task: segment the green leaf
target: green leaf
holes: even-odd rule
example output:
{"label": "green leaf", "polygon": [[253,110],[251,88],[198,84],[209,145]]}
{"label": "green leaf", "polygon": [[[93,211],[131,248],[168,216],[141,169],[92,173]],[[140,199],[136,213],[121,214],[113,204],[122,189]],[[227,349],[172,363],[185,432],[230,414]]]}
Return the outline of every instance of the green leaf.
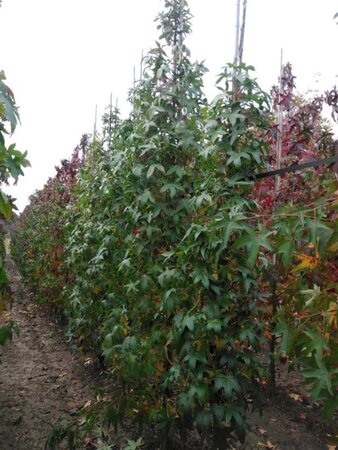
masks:
{"label": "green leaf", "polygon": [[139,198],[141,204],[151,203],[155,203],[155,200],[152,194],[149,189],[145,189],[143,193]]}
{"label": "green leaf", "polygon": [[218,334],[220,333],[222,329],[222,325],[221,321],[217,319],[213,319],[213,320],[208,321],[207,326],[207,330],[211,330]]}
{"label": "green leaf", "polygon": [[1,191],[0,192],[0,212],[6,219],[10,219],[12,214],[12,204],[6,195]]}
{"label": "green leaf", "polygon": [[251,269],[255,265],[258,255],[260,248],[262,247],[268,250],[272,251],[273,249],[268,239],[272,232],[264,229],[263,227],[259,226],[259,230],[257,232],[253,229],[249,228],[246,228],[246,234],[241,237],[234,243],[233,248],[235,249],[243,247],[246,247],[248,252],[248,265]]}
{"label": "green leaf", "polygon": [[290,265],[292,257],[292,251],[295,247],[294,243],[290,240],[286,242],[285,242],[277,248],[277,253],[281,255],[282,264],[286,270]]}
{"label": "green leaf", "polygon": [[186,328],[191,332],[195,331],[194,330],[195,324],[194,325],[195,320],[195,316],[185,316],[182,322],[182,328]]}
{"label": "green leaf", "polygon": [[178,191],[182,191],[184,190],[182,186],[176,183],[168,183],[163,186],[162,187],[160,190],[161,193],[165,193],[165,192],[169,191],[170,197],[173,198],[176,196],[176,192]]}
{"label": "green leaf", "polygon": [[312,329],[305,329],[304,334],[309,338],[305,343],[307,352],[310,353],[314,352],[315,354],[315,358],[318,365],[319,366],[321,365],[322,361],[323,354],[323,350],[330,350],[330,348],[327,341],[323,335],[316,330]]}
{"label": "green leaf", "polygon": [[196,268],[192,273],[194,284],[198,284],[196,283],[202,282],[204,288],[208,289],[210,284],[209,278],[208,276],[207,269],[205,268]]}
{"label": "green leaf", "polygon": [[304,370],[300,373],[306,378],[313,379],[315,380],[313,387],[308,391],[311,395],[311,399],[314,403],[321,395],[323,389],[327,389],[331,396],[334,395],[332,387],[332,373],[338,373],[338,369],[329,372],[324,364],[325,363],[321,363],[319,368],[315,369],[310,369]]}
{"label": "green leaf", "polygon": [[224,393],[227,398],[231,397],[233,392],[241,393],[241,388],[236,378],[235,377],[230,375],[226,376],[222,374],[219,374],[215,379],[214,388],[216,392],[222,389],[224,390]]}
{"label": "green leaf", "polygon": [[192,398],[195,396],[196,396],[200,403],[202,405],[206,403],[208,396],[208,387],[205,385],[194,385],[192,386],[191,386],[188,392],[189,397]]}
{"label": "green leaf", "polygon": [[165,173],[165,171],[164,167],[160,164],[154,164],[150,166],[147,172],[147,178],[150,178],[153,174],[155,170],[156,169],[163,173]]}
{"label": "green leaf", "polygon": [[199,411],[196,415],[196,424],[198,429],[203,430],[210,428],[212,424],[212,415],[210,411],[202,410],[204,411]]}
{"label": "green leaf", "polygon": [[7,326],[1,326],[0,329],[0,345],[3,346],[6,342],[8,340],[12,339],[12,328],[13,327],[5,325]]}
{"label": "green leaf", "polygon": [[219,422],[223,421],[225,417],[225,407],[222,405],[216,404],[212,404],[212,410],[216,418]]}

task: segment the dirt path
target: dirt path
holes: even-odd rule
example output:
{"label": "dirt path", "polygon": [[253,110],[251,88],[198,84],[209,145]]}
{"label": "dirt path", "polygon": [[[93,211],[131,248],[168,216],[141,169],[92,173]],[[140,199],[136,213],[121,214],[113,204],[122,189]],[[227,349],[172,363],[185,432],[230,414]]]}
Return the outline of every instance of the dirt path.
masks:
{"label": "dirt path", "polygon": [[[12,260],[7,260],[13,293],[13,307],[6,315],[17,322],[20,332],[3,350],[2,361],[0,365],[0,450],[43,450],[47,438],[55,423],[61,420],[72,420],[80,409],[94,397],[92,389],[101,379],[93,367],[87,366],[85,357],[71,354],[64,338],[63,330],[40,308],[30,301],[27,294],[23,290],[19,274]],[[321,421],[318,407],[308,404],[296,377],[284,373],[277,381],[283,389],[273,400],[266,399],[263,418],[256,413],[249,418],[251,429],[245,445],[237,444],[234,450],[253,450],[257,449],[284,450],[336,450],[336,445],[331,443],[327,435],[334,434],[334,427]],[[133,426],[128,430],[122,430],[119,439],[117,435],[110,437],[116,449],[124,449],[128,435],[133,437]],[[142,448],[146,450],[159,448],[150,438]],[[222,436],[213,448],[220,450],[225,448]],[[190,441],[188,450],[196,450],[201,443]]]}
{"label": "dirt path", "polygon": [[8,263],[13,293],[13,305],[11,311],[6,313],[7,317],[16,321],[21,335],[14,337],[13,342],[8,342],[3,350],[2,363],[0,367],[0,450],[43,450],[48,435],[57,421],[71,418],[93,395],[89,386],[94,382],[80,357],[71,354],[66,344],[62,330],[35,305],[28,302],[24,295],[20,281],[20,276],[11,260]]}

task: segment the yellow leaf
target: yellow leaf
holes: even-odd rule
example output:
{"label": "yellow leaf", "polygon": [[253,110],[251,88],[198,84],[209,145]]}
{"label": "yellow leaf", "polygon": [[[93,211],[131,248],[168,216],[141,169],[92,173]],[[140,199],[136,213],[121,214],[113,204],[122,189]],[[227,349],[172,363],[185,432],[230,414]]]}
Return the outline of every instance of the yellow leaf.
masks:
{"label": "yellow leaf", "polygon": [[297,255],[297,258],[300,262],[297,266],[293,268],[292,272],[296,272],[304,270],[312,270],[317,267],[319,262],[319,257],[317,253],[316,256],[312,256],[302,253],[299,255]]}
{"label": "yellow leaf", "polygon": [[328,320],[329,326],[333,326],[337,328],[338,328],[338,306],[336,303],[332,302],[330,302],[329,307],[329,309],[327,313],[328,315]]}
{"label": "yellow leaf", "polygon": [[336,253],[338,252],[338,242],[335,242],[329,246],[328,249],[329,252]]}
{"label": "yellow leaf", "polygon": [[216,350],[219,351],[220,351],[225,348],[225,341],[221,338],[218,336],[215,337],[215,342]]}

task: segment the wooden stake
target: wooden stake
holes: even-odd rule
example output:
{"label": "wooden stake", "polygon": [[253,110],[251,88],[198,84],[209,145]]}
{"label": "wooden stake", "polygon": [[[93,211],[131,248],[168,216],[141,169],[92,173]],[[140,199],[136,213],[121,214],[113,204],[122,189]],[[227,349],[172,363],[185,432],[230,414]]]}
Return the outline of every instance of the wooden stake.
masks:
{"label": "wooden stake", "polygon": [[[278,171],[281,167],[282,146],[283,128],[283,107],[279,100],[278,111],[278,133],[277,137],[276,158],[276,168]],[[281,94],[283,84],[282,80],[284,67],[283,66],[283,49],[281,49],[280,68],[279,90],[279,94]],[[276,184],[275,188],[277,196],[280,191],[281,183],[281,179],[279,174],[276,178]]]}
{"label": "wooden stake", "polygon": [[240,0],[237,0],[236,13],[236,20],[235,39],[235,47],[234,60],[234,64],[237,65],[238,64],[239,56],[239,48],[240,28]]}
{"label": "wooden stake", "polygon": [[182,51],[183,43],[183,33],[184,27],[183,14],[184,4],[184,0],[181,0],[180,3],[180,19],[179,30],[180,28],[179,34],[179,38],[180,52]]}
{"label": "wooden stake", "polygon": [[242,21],[240,33],[239,47],[238,52],[238,62],[240,65],[243,61],[244,40],[245,33],[246,19],[247,0],[243,0],[243,4]]}
{"label": "wooden stake", "polygon": [[109,139],[108,144],[109,142],[109,147],[110,149],[112,138],[112,93],[110,93],[109,113]]}
{"label": "wooden stake", "polygon": [[97,131],[97,104],[95,107],[95,118],[94,122],[93,137],[93,143],[96,139]]}
{"label": "wooden stake", "polygon": [[143,48],[141,54],[140,70],[140,81],[142,81],[143,77],[143,65],[144,53]]}

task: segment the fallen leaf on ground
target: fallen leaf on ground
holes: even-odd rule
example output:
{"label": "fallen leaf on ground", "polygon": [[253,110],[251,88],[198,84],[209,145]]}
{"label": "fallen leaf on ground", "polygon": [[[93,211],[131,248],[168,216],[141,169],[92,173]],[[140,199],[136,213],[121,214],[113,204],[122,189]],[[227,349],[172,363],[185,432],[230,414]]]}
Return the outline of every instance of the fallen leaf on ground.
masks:
{"label": "fallen leaf on ground", "polygon": [[303,401],[302,397],[299,394],[293,393],[292,392],[288,394],[289,397],[299,402],[303,402]]}
{"label": "fallen leaf on ground", "polygon": [[272,442],[268,440],[266,443],[258,442],[258,446],[263,447],[269,450],[278,450],[278,446],[277,444],[273,444]]}

